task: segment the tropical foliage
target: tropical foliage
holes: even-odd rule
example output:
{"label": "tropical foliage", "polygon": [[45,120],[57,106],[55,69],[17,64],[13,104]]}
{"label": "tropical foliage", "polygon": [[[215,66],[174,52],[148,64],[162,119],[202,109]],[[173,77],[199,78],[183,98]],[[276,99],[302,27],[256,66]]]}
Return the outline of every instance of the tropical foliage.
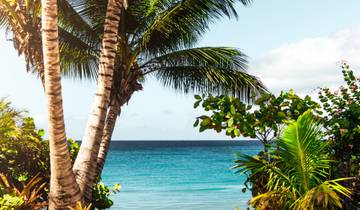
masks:
{"label": "tropical foliage", "polygon": [[[142,81],[143,76],[150,74],[161,81],[164,85],[185,92],[193,90],[200,90],[206,92],[239,92],[245,87],[255,90],[264,89],[263,85],[254,77],[244,72],[246,68],[246,56],[237,49],[228,47],[212,47],[190,48],[196,44],[212,22],[224,16],[233,17],[238,16],[234,6],[235,1],[227,0],[221,3],[210,0],[202,2],[192,0],[180,1],[129,1],[127,9],[122,17],[119,32],[121,39],[118,44],[119,49],[117,61],[119,63],[115,80],[119,82],[114,89],[119,89],[121,79],[132,81]],[[63,21],[63,25],[73,25],[79,22],[88,24],[76,30],[72,27],[61,48],[64,71],[70,73],[73,68],[89,69],[93,63],[97,63],[98,54],[89,57],[89,52],[99,53],[102,33],[103,21],[105,17],[106,1],[83,0],[73,4],[73,8],[78,8],[75,23]],[[65,54],[76,50],[76,54],[70,58]],[[245,0],[241,2],[246,5],[251,2]]]}
{"label": "tropical foliage", "polygon": [[[312,100],[310,96],[303,98],[297,95],[292,90],[288,92],[282,92],[277,96],[269,93],[265,93],[252,99],[253,105],[244,103],[238,98],[223,95],[215,97],[211,95],[207,97],[196,95],[195,100],[194,108],[201,106],[206,111],[212,113],[203,115],[197,118],[193,126],[199,126],[200,132],[209,129],[213,129],[218,132],[225,130],[227,135],[233,138],[240,136],[255,138],[261,141],[263,145],[263,151],[259,152],[258,157],[261,160],[269,160],[269,155],[268,150],[274,139],[281,135],[282,130],[287,124],[296,119],[302,114],[309,109],[315,110],[321,106]],[[243,191],[249,188],[254,196],[259,193],[263,193],[268,190],[264,187],[268,181],[268,175],[264,173],[255,173],[247,177]]]}
{"label": "tropical foliage", "polygon": [[[102,71],[100,76],[106,75],[106,81],[113,81],[111,92],[110,105],[120,107],[127,102],[135,91],[141,90],[145,74],[153,75],[165,85],[180,91],[185,92],[196,90],[217,93],[231,93],[245,98],[249,97],[250,90],[257,91],[265,91],[264,87],[258,79],[246,73],[246,56],[236,49],[224,47],[213,47],[193,48],[207,29],[210,23],[224,16],[231,17],[238,17],[234,7],[235,1],[229,0],[220,2],[211,0],[198,2],[193,0],[179,1],[138,1],[124,2],[121,13],[121,21],[118,36],[119,41],[102,49],[117,48],[114,77]],[[41,46],[45,47],[58,41],[41,37],[47,34],[57,35],[57,27],[52,26],[59,15],[59,26],[61,61],[63,74],[80,78],[95,78],[101,46],[109,30],[104,30],[105,14],[114,11],[106,8],[106,1],[95,1],[89,0],[70,2],[64,0],[56,1],[46,1],[42,8],[38,0],[23,1],[1,0],[0,5],[0,25],[6,27],[11,33],[15,46],[19,54],[24,54],[28,65],[37,71],[45,84],[44,76],[46,72],[48,60],[44,62],[43,53],[50,55],[56,55],[57,47],[44,48],[44,53]],[[98,125],[88,125],[88,129],[96,127],[100,133],[85,139],[84,144],[94,149],[88,155],[81,151],[77,162],[83,163],[82,159],[91,159],[90,163],[89,170],[79,175],[80,168],[75,163],[74,170],[78,178],[77,183],[89,183],[91,191],[93,176],[93,155],[99,154],[96,146],[101,140],[103,126],[99,122]],[[101,106],[104,114],[99,114],[98,122],[105,121],[107,106]],[[40,30],[41,15],[53,20],[43,22],[42,27],[49,26],[46,30]],[[113,129],[107,129],[105,145],[111,137]],[[59,90],[59,78],[52,81],[54,89]],[[46,9],[49,2],[53,7],[58,6],[59,11]],[[57,144],[65,147],[65,136]],[[251,0],[240,0],[241,4],[248,5]],[[56,139],[51,128],[49,135],[52,140]],[[61,108],[56,108],[54,114],[59,114],[60,120]],[[120,108],[116,108],[112,114],[116,115],[120,113]],[[55,101],[49,101],[49,105],[60,105]],[[86,188],[83,194],[88,198],[89,193]],[[105,22],[110,24],[115,22],[116,18]],[[105,97],[98,101],[109,101],[105,93]],[[57,156],[59,150],[50,153]],[[56,143],[51,140],[50,148]],[[99,89],[110,89],[110,87],[100,87]],[[103,62],[100,66],[111,65]],[[51,158],[52,162],[61,159]],[[73,177],[69,171],[69,179]],[[85,180],[80,178],[91,176]],[[55,61],[57,56],[50,58]],[[115,120],[107,121],[114,124]],[[63,137],[66,132],[61,132]],[[109,128],[115,127],[110,124]],[[81,184],[80,189],[85,187]],[[60,98],[61,94],[56,97]]]}
{"label": "tropical foliage", "polygon": [[[274,173],[283,173],[290,169],[280,161],[279,157],[283,144],[279,144],[280,140],[270,143],[275,139],[279,138],[282,134],[283,127],[295,120],[308,109],[312,109],[313,117],[321,122],[322,134],[321,138],[325,147],[327,161],[326,172],[324,178],[337,180],[336,182],[328,181],[324,182],[327,186],[321,186],[325,191],[330,186],[340,181],[345,188],[352,191],[351,197],[347,194],[341,193],[337,195],[332,194],[333,204],[338,207],[340,201],[343,208],[356,210],[359,206],[360,172],[359,162],[360,156],[358,143],[360,126],[359,84],[360,78],[356,78],[348,64],[342,63],[342,71],[346,86],[341,86],[338,90],[332,91],[328,88],[321,88],[319,94],[320,104],[315,102],[307,95],[303,100],[291,91],[287,93],[283,92],[277,97],[267,93],[252,101],[255,106],[242,103],[236,98],[225,96],[212,97],[195,96],[196,101],[194,107],[202,106],[205,111],[211,111],[212,115],[205,115],[198,117],[194,125],[200,127],[200,131],[207,129],[213,129],[219,132],[225,129],[228,136],[235,137],[240,135],[259,139],[265,144],[264,151],[270,148],[269,152],[261,152],[256,156],[252,157],[241,154],[237,161],[242,172],[246,171],[248,178],[245,183],[247,188],[251,188],[253,196],[252,204],[259,207],[272,206],[280,208],[278,204],[282,206],[290,200],[294,199],[291,191],[276,191],[268,186],[280,180],[274,177]],[[299,198],[298,203],[302,203],[300,207],[295,202],[291,208],[305,208],[307,202]],[[322,202],[323,194],[319,194],[319,199],[315,202]],[[318,188],[314,189],[313,194],[320,192]],[[308,158],[309,154],[304,154],[303,158]],[[340,177],[351,177],[351,179],[344,179]],[[286,199],[279,195],[288,195]],[[283,137],[289,137],[284,132]],[[316,148],[323,148],[319,144]],[[324,208],[319,206],[315,208]]]}
{"label": "tropical foliage", "polygon": [[341,86],[338,90],[332,91],[328,88],[322,88],[319,93],[319,98],[325,113],[323,122],[332,152],[332,156],[335,161],[333,164],[333,177],[354,177],[356,178],[345,182],[347,187],[351,187],[354,190],[352,198],[346,201],[347,208],[354,209],[360,208],[360,146],[358,142],[360,138],[360,77],[357,79],[350,67],[347,63],[342,63],[342,72],[345,83],[345,86]]}
{"label": "tropical foliage", "polygon": [[[0,209],[5,210],[20,207],[28,206],[29,202],[33,205],[38,205],[43,206],[46,202],[48,194],[48,188],[50,177],[50,168],[48,140],[43,140],[44,130],[36,128],[33,118],[27,116],[26,112],[12,108],[11,103],[2,98],[0,101],[0,172],[1,176],[0,191]],[[116,184],[112,189],[102,183],[100,177],[96,182],[93,188],[93,195],[92,206],[101,209],[110,208],[113,203],[109,197],[111,194],[118,193],[120,189],[120,185]],[[79,150],[79,144],[72,139],[68,139],[68,146],[73,162]]]}
{"label": "tropical foliage", "polygon": [[297,95],[292,90],[288,92],[282,92],[277,96],[270,93],[265,93],[259,96],[253,96],[253,105],[248,104],[243,102],[238,98],[223,95],[214,97],[210,95],[206,98],[204,96],[195,95],[196,101],[193,108],[197,108],[200,104],[205,111],[212,113],[209,115],[203,115],[197,118],[193,126],[199,126],[199,131],[201,132],[207,129],[213,129],[218,132],[225,130],[227,135],[233,138],[241,136],[259,139],[263,143],[265,152],[272,141],[281,134],[282,128],[292,120],[296,120],[299,116],[309,109],[311,109],[320,114],[321,112],[315,110],[321,106],[319,104],[312,100],[310,96],[303,98]]}
{"label": "tropical foliage", "polygon": [[265,159],[261,159],[242,154],[239,154],[239,158],[236,162],[237,164],[234,168],[243,173],[250,173],[250,176],[258,174],[267,174],[268,182],[266,185],[267,192],[259,194],[254,197],[250,200],[250,204],[258,209],[331,209],[342,208],[342,196],[350,197],[351,191],[347,188],[341,185],[341,181],[347,180],[347,178],[341,178],[330,180],[331,159],[328,153],[327,142],[324,142],[321,130],[322,127],[312,114],[311,111],[307,111],[294,122],[284,129],[283,133],[278,140],[275,141],[275,145],[271,150],[270,161]]}
{"label": "tropical foliage", "polygon": [[33,119],[27,116],[25,112],[14,109],[9,102],[1,98],[0,103],[0,173],[4,174],[13,180],[24,181],[31,177],[41,174],[42,179],[48,180],[49,174],[49,155],[47,143],[42,140],[44,132],[42,129],[36,129]]}
{"label": "tropical foliage", "polygon": [[30,209],[34,210],[43,209],[47,204],[47,197],[43,197],[43,192],[46,184],[42,178],[38,176],[32,178],[25,182],[23,182],[19,185],[12,182],[9,178],[2,174],[0,174],[0,210],[26,209]]}

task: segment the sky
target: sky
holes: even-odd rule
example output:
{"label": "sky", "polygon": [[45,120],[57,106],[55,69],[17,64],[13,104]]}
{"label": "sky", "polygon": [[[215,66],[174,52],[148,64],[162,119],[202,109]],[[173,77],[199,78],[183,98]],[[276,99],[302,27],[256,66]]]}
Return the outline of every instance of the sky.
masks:
{"label": "sky", "polygon": [[[299,1],[291,0],[255,0],[250,7],[237,6],[239,20],[229,20],[225,18],[213,24],[197,46],[225,46],[236,47],[249,56],[249,73],[258,76],[270,90],[276,93],[282,90],[292,89],[302,94],[309,94],[315,96],[317,87],[336,87],[342,84],[341,71],[337,62],[344,60],[350,64],[357,75],[360,75],[360,17],[358,12],[360,8],[360,0],[303,0]],[[145,84],[143,91],[134,94],[130,101],[123,109],[121,117],[118,119],[113,136],[113,140],[210,140],[231,139],[223,134],[218,134],[214,131],[198,132],[198,128],[192,128],[195,118],[204,113],[199,109],[193,109],[193,94],[186,95],[177,93],[170,89],[165,88],[154,79],[148,79]],[[34,117],[38,128],[47,129],[47,122],[45,100],[41,84],[37,77],[26,72],[23,58],[19,57],[4,32],[0,30],[0,97],[5,97],[12,102],[15,107],[28,111],[29,115]],[[94,98],[95,86],[94,82],[62,78],[65,121],[67,136],[77,139],[82,139],[92,102]]]}

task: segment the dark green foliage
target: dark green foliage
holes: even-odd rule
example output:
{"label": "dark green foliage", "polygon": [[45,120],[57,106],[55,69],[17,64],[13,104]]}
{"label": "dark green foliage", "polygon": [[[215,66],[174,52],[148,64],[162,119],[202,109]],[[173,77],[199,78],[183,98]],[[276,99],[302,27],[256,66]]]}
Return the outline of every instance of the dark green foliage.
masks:
{"label": "dark green foliage", "polygon": [[356,78],[353,72],[347,63],[342,63],[342,72],[346,85],[333,92],[326,88],[322,88],[319,93],[319,98],[325,111],[324,126],[331,146],[333,157],[335,161],[333,167],[334,168],[333,175],[335,177],[343,176],[350,177],[354,177],[357,179],[348,182],[347,185],[353,187],[354,191],[352,198],[348,203],[352,203],[347,208],[356,209],[360,208],[360,146],[359,142],[360,138],[360,78]]}
{"label": "dark green foliage", "polygon": [[[206,98],[203,96],[196,95],[195,97],[196,101],[193,108],[197,108],[200,104],[205,111],[210,111],[212,115],[203,115],[197,118],[194,126],[199,126],[200,132],[209,129],[213,129],[218,132],[225,130],[227,135],[232,137],[232,138],[241,136],[259,139],[264,145],[264,151],[266,151],[266,147],[281,133],[283,126],[296,119],[302,114],[309,109],[315,110],[321,106],[314,101],[311,100],[310,96],[306,96],[304,99],[297,95],[292,91],[288,92],[281,92],[279,97],[269,93],[265,93],[261,95],[255,100],[253,105],[249,105],[243,102],[238,98],[223,95],[216,97],[210,96]],[[320,111],[313,111],[316,112],[320,114]]]}

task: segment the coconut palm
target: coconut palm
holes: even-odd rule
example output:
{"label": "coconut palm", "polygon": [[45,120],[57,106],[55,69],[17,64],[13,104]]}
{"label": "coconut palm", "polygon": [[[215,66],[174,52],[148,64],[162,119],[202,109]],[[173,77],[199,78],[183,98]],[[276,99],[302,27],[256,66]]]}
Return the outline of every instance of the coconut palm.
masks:
{"label": "coconut palm", "polygon": [[[127,10],[122,10],[119,31],[119,39],[116,56],[114,78],[107,77],[112,81],[111,93],[105,126],[101,123],[91,125],[91,129],[103,134],[103,141],[93,132],[86,132],[89,136],[84,137],[82,147],[75,164],[74,169],[82,178],[87,174],[92,174],[94,160],[98,159],[98,172],[100,172],[103,165],[117,117],[120,113],[122,107],[131,97],[133,93],[142,89],[142,82],[149,76],[153,76],[166,86],[185,93],[196,91],[211,93],[224,93],[237,95],[247,99],[251,91],[265,91],[264,87],[258,79],[246,73],[246,56],[237,49],[224,47],[203,47],[193,48],[207,29],[210,23],[224,16],[237,17],[233,0],[222,1],[212,0],[201,1],[197,0],[186,0],[182,1],[168,0],[161,1],[131,1]],[[89,23],[89,28],[99,35],[98,43],[102,35],[106,1],[96,1],[88,0],[72,6],[78,8],[78,14]],[[86,48],[88,40],[85,39],[84,49],[73,57],[85,64],[98,62],[88,56],[87,51],[98,52],[100,44],[92,45],[96,47],[92,49]],[[69,61],[63,60],[63,66],[73,68]],[[103,122],[104,115],[97,115],[97,122]],[[72,51],[71,46],[67,46],[63,52]],[[92,181],[88,178],[82,182],[89,183],[88,190]],[[250,1],[242,1],[246,6]],[[98,147],[101,141],[100,153]],[[84,40],[79,38],[72,41]],[[96,39],[90,42],[96,43]]]}
{"label": "coconut palm", "polygon": [[[96,123],[88,123],[87,135],[84,139],[78,160],[74,167],[81,189],[87,188],[85,194],[89,196],[93,179],[92,172],[97,165],[100,173],[104,161],[115,123],[123,105],[129,100],[134,92],[142,89],[142,83],[146,77],[153,76],[166,86],[185,93],[195,91],[213,93],[228,93],[248,98],[251,91],[265,91],[264,87],[258,79],[246,73],[246,56],[236,49],[224,47],[211,47],[193,48],[212,22],[223,16],[238,17],[234,8],[235,0],[220,1],[216,0],[186,0],[180,1],[172,0],[148,1],[131,1],[128,9],[122,6],[121,20],[118,32],[119,41],[111,41],[117,46],[114,77],[109,74],[100,74],[102,85],[98,86],[108,90],[109,81],[112,81],[111,96],[108,104],[107,94],[101,94],[101,108],[96,107],[98,114],[90,119],[95,119]],[[65,0],[59,0],[59,32],[62,73],[68,76],[87,77],[94,78],[98,63],[106,64],[99,61],[104,28],[105,14],[107,10],[106,1],[75,1],[70,4]],[[5,13],[0,13],[0,23],[9,23],[8,19],[16,10]],[[106,124],[102,135],[103,121],[107,110]],[[250,4],[249,0],[240,0],[245,5]],[[31,52],[24,55],[32,57]],[[101,141],[100,153],[98,147]],[[36,5],[23,3],[22,5]],[[24,26],[21,30],[28,29]]]}
{"label": "coconut palm", "polygon": [[99,63],[98,79],[95,98],[86,128],[85,134],[79,152],[79,154],[74,163],[74,171],[77,177],[77,181],[83,193],[83,195],[86,201],[91,201],[93,183],[96,177],[96,156],[91,154],[94,152],[98,154],[100,143],[96,143],[96,139],[101,139],[103,132],[110,94],[112,83],[113,73],[115,62],[117,47],[120,18],[122,9],[126,3],[125,1],[115,0],[109,0],[107,4],[106,14],[103,28],[102,49],[100,54]]}
{"label": "coconut palm", "polygon": [[278,148],[273,151],[272,160],[270,161],[256,157],[240,154],[235,167],[239,172],[246,173],[251,172],[249,176],[264,175],[267,177],[266,191],[257,195],[250,200],[250,204],[259,209],[333,209],[342,208],[341,201],[343,197],[350,197],[351,191],[339,183],[347,178],[329,180],[330,164],[331,161],[328,154],[327,143],[322,140],[321,126],[314,118],[310,110],[299,117],[297,121],[289,125],[284,131],[280,139],[276,141],[276,147]]}
{"label": "coconut palm", "polygon": [[47,104],[48,126],[49,139],[51,174],[50,181],[49,204],[49,209],[65,209],[71,207],[75,207],[77,202],[81,200],[81,195],[79,187],[76,182],[75,176],[72,170],[71,160],[67,145],[64,122],[62,102],[61,83],[59,50],[58,35],[57,0],[44,0],[42,3],[42,15],[41,19],[42,27],[42,49],[44,61],[44,75],[45,93]]}
{"label": "coconut palm", "polygon": [[[2,0],[0,3],[0,26],[5,26],[6,30],[11,33],[14,46],[18,53],[24,55],[28,70],[38,73],[45,88],[44,69],[41,27],[41,2],[38,0],[24,0],[20,1]],[[60,12],[59,16],[60,22],[59,24],[60,46],[62,54],[61,64],[66,59],[66,64],[78,68],[74,71],[63,71],[63,75],[68,75],[79,78],[96,78],[96,63],[87,60],[87,63],[81,63],[81,60],[77,60],[75,55],[81,52],[87,54],[87,58],[94,59],[96,53],[89,51],[80,51],[85,47],[90,50],[96,48],[90,45],[93,44],[90,40],[97,40],[97,34],[93,33],[91,28],[85,28],[89,26],[85,20],[78,16],[73,7],[65,0],[58,0]],[[116,45],[111,43],[116,43],[117,33],[117,27],[116,16],[119,20],[120,6],[123,4],[119,1],[109,1],[110,13],[105,16],[109,19],[105,23],[104,29],[106,33],[102,36],[104,40],[103,50],[100,57],[101,62],[99,73],[99,81],[103,81],[104,83],[99,82],[97,96],[103,95],[102,90],[105,90],[105,97],[98,97],[102,100],[96,100],[97,104],[93,106],[99,110],[106,110],[107,106],[102,108],[99,104],[106,104],[110,87],[106,87],[106,81],[108,86],[112,86],[110,81],[100,77],[111,77],[108,71],[113,69],[113,65],[114,61],[111,62],[111,54],[114,54]],[[79,179],[80,189],[83,189],[84,182]],[[86,38],[88,41],[85,43],[80,40]],[[66,69],[74,70],[74,68],[63,68]],[[71,51],[66,50],[71,46]],[[95,131],[89,131],[92,135]],[[99,116],[104,116],[104,114],[99,114]],[[83,33],[85,30],[88,34]],[[72,43],[68,43],[69,39]],[[55,197],[57,195],[50,194]],[[72,42],[77,39],[77,42]],[[65,144],[60,146],[67,146]]]}

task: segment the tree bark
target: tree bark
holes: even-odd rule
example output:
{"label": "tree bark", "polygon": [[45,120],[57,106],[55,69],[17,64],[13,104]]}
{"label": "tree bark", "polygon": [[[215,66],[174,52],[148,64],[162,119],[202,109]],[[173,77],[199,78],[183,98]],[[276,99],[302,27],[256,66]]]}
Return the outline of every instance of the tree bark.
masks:
{"label": "tree bark", "polygon": [[104,26],[103,44],[100,59],[99,72],[95,98],[89,118],[78,156],[75,161],[73,170],[76,175],[76,179],[83,194],[86,203],[87,202],[91,201],[93,183],[96,177],[97,156],[99,151],[100,142],[101,142],[108,105],[113,76],[115,58],[116,56],[117,38],[120,19],[120,14],[123,4],[123,0],[109,0],[108,2],[106,16]]}
{"label": "tree bark", "polygon": [[97,159],[97,163],[96,174],[97,177],[101,175],[105,162],[111,141],[111,139],[118,116],[121,112],[121,106],[119,105],[110,105],[108,115],[107,113],[106,123],[103,134]]}
{"label": "tree bark", "polygon": [[58,39],[57,16],[57,0],[42,0],[42,46],[44,54],[45,90],[47,105],[47,111],[49,127],[50,167],[51,171],[49,201],[49,209],[67,209],[70,207],[75,207],[77,201],[81,201],[81,194],[73,173],[70,156],[67,146],[63,113],[61,86],[61,78],[59,60],[59,46]]}

